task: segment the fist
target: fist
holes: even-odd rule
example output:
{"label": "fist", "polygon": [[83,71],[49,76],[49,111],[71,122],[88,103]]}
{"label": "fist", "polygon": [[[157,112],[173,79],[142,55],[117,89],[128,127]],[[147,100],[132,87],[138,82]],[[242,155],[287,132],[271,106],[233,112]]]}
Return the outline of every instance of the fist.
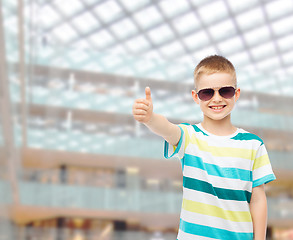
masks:
{"label": "fist", "polygon": [[149,122],[153,113],[153,106],[151,96],[151,91],[149,87],[146,87],[145,90],[145,98],[137,99],[135,101],[133,105],[133,113],[134,119],[142,123],[146,123]]}

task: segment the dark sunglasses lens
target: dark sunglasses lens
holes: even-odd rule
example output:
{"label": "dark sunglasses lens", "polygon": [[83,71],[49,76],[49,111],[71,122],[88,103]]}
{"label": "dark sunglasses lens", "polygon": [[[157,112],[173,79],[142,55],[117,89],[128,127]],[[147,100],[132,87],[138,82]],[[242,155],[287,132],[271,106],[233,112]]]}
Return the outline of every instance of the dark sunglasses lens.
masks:
{"label": "dark sunglasses lens", "polygon": [[233,97],[235,93],[235,89],[232,87],[224,87],[220,89],[219,90],[219,94],[223,97],[228,99]]}
{"label": "dark sunglasses lens", "polygon": [[200,99],[201,100],[205,101],[209,100],[213,97],[214,93],[214,90],[212,89],[203,89],[198,92],[198,96]]}

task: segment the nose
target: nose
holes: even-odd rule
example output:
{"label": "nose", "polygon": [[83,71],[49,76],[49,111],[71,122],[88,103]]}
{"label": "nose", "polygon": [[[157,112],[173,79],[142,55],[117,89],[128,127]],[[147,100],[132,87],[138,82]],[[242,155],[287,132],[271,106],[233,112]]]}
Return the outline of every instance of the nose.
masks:
{"label": "nose", "polygon": [[222,96],[220,95],[218,90],[215,90],[215,92],[212,100],[216,102],[218,102],[222,101]]}

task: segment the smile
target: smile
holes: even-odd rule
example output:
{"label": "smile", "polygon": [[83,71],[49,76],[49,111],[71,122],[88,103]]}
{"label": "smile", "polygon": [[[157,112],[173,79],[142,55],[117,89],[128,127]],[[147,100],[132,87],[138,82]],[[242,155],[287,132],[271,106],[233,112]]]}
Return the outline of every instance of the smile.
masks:
{"label": "smile", "polygon": [[214,110],[220,110],[226,107],[226,105],[221,105],[223,106],[210,106],[208,107]]}

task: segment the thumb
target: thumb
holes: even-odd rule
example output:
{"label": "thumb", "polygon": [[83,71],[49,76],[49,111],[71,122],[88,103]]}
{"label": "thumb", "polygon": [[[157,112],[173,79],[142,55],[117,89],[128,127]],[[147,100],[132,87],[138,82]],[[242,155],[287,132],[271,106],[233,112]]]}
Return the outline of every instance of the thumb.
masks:
{"label": "thumb", "polygon": [[151,95],[151,91],[149,87],[147,87],[145,88],[146,100],[152,101]]}

